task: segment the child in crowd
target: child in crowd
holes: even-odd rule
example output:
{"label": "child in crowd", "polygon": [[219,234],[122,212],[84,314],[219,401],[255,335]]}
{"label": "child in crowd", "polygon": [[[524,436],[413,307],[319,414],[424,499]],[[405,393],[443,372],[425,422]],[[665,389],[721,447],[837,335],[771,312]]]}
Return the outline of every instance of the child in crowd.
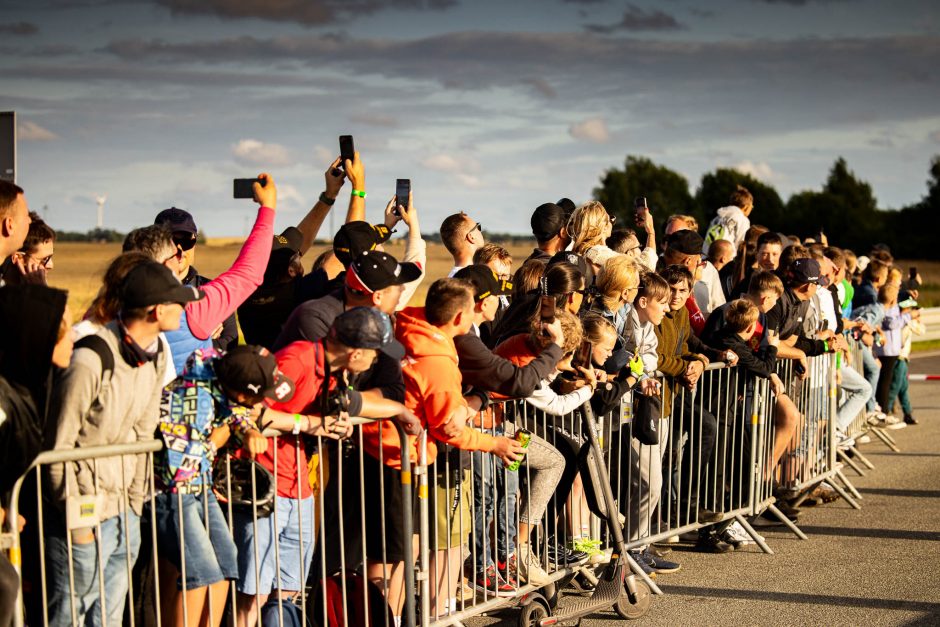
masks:
{"label": "child in crowd", "polygon": [[914,418],[908,392],[909,385],[908,374],[912,340],[913,335],[923,335],[926,330],[920,319],[920,308],[915,300],[910,298],[898,304],[902,314],[908,314],[912,317],[909,322],[903,326],[901,333],[901,347],[895,367],[895,373],[888,394],[888,410],[893,412],[895,399],[897,399],[903,412],[903,419],[906,425],[915,425],[919,422]]}

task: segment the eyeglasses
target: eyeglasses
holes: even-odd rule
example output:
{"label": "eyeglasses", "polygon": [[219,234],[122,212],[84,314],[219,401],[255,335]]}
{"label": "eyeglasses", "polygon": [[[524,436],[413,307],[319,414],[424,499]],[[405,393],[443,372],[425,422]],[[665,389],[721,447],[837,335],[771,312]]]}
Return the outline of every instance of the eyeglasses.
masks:
{"label": "eyeglasses", "polygon": [[193,248],[196,244],[197,239],[196,235],[188,232],[174,232],[172,236],[174,244],[183,251],[187,251]]}
{"label": "eyeglasses", "polygon": [[28,254],[24,255],[38,262],[41,267],[47,268],[53,260],[53,255],[51,254],[43,258],[38,258]]}
{"label": "eyeglasses", "polygon": [[473,231],[477,230],[481,232],[482,234],[482,224],[480,223],[476,223],[476,225],[467,233],[469,234],[473,233]]}

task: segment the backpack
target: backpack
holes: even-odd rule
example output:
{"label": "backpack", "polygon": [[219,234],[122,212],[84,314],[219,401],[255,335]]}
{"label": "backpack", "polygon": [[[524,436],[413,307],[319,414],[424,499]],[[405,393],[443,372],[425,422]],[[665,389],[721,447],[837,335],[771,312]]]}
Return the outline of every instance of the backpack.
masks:
{"label": "backpack", "polygon": [[[359,574],[347,574],[345,581],[346,603],[344,607],[343,586],[344,582],[341,574],[337,573],[322,580],[314,588],[308,608],[312,607],[308,614],[313,623],[321,627],[343,627],[347,625],[361,627],[377,627],[396,624],[391,609],[379,587]],[[368,599],[368,615],[365,614],[365,599]],[[324,623],[324,595],[326,602]]]}
{"label": "backpack", "polygon": [[262,627],[313,627],[309,608],[304,621],[302,610],[292,598],[285,598],[280,600],[273,594],[262,607],[260,612]]}
{"label": "backpack", "polygon": [[103,338],[96,334],[92,334],[84,337],[74,343],[74,349],[84,348],[88,348],[94,351],[98,356],[101,362],[102,370],[101,382],[103,387],[105,384],[110,382],[115,366],[114,355],[109,345]]}

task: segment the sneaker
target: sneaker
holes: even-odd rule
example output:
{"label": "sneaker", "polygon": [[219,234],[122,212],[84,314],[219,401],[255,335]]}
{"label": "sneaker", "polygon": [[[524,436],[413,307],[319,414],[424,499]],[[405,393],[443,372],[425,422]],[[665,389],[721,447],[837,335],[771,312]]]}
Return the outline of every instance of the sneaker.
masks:
{"label": "sneaker", "polygon": [[809,496],[804,502],[808,503],[812,500],[814,504],[821,504],[833,502],[840,498],[838,493],[830,486],[823,482],[812,490],[809,495]]}
{"label": "sneaker", "polygon": [[501,562],[497,560],[496,565],[497,571],[503,579],[513,587],[517,587],[519,582],[516,554],[510,555],[510,556],[506,562]]}
{"label": "sneaker", "polygon": [[894,430],[906,428],[907,425],[905,421],[894,416],[887,415],[882,426],[886,429]]}
{"label": "sneaker", "polygon": [[647,561],[643,551],[635,550],[630,550],[629,555],[645,574],[651,578],[655,578],[656,572]]}
{"label": "sneaker", "polygon": [[[736,520],[720,534],[721,540],[737,549],[747,545],[755,544],[754,540]],[[763,541],[763,536],[759,538]]]}
{"label": "sneaker", "polygon": [[712,511],[705,509],[698,509],[698,523],[709,524],[720,522],[723,518],[723,515],[720,513]]}
{"label": "sneaker", "polygon": [[491,564],[483,573],[479,573],[475,578],[473,584],[473,588],[478,591],[497,596],[506,597],[511,597],[515,595],[516,589],[499,575],[495,567]]}
{"label": "sneaker", "polygon": [[837,446],[841,448],[846,448],[851,447],[855,445],[855,439],[849,436],[843,431],[837,428],[835,434],[837,442]]}
{"label": "sneaker", "polygon": [[681,565],[675,562],[672,562],[663,558],[654,556],[648,549],[644,549],[642,554],[649,566],[657,573],[673,573],[678,571],[681,569]]}
{"label": "sneaker", "polygon": [[910,414],[905,414],[903,420],[905,424],[910,425],[916,425],[920,423]]}
{"label": "sneaker", "polygon": [[520,582],[524,582],[538,587],[543,586],[551,582],[550,575],[540,566],[537,556],[532,553],[531,546],[527,543],[520,543],[517,547],[517,566]]}
{"label": "sneaker", "polygon": [[722,554],[733,551],[735,547],[722,541],[716,533],[706,533],[699,536],[697,541],[693,548],[694,551],[699,552]]}
{"label": "sneaker", "polygon": [[655,544],[650,546],[648,550],[652,554],[657,557],[663,557],[672,551],[671,547]]}
{"label": "sneaker", "polygon": [[863,434],[856,439],[857,444],[867,444],[871,442],[871,438],[867,434]]}
{"label": "sneaker", "polygon": [[571,547],[573,551],[584,554],[588,556],[587,561],[592,564],[602,563],[604,556],[604,552],[601,548],[601,541],[596,539],[583,537],[581,538],[573,539]]}
{"label": "sneaker", "polygon": [[884,422],[887,417],[884,413],[879,410],[873,410],[867,414],[867,419],[868,423],[874,426],[882,426]]}
{"label": "sneaker", "polygon": [[589,555],[580,551],[575,551],[567,549],[553,539],[549,538],[546,554],[548,561],[556,567],[563,567],[583,563],[589,559]]}

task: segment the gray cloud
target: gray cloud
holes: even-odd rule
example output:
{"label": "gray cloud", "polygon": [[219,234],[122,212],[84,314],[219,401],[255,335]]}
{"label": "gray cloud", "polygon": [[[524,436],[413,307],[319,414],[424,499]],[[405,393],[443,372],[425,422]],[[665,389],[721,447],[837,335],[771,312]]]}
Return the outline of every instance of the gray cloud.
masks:
{"label": "gray cloud", "polygon": [[350,115],[349,119],[352,123],[382,128],[395,128],[399,126],[399,120],[390,115],[376,112],[363,112]]}
{"label": "gray cloud", "polygon": [[337,2],[330,0],[281,0],[277,2],[271,2],[267,0],[156,0],[158,4],[165,6],[176,14],[195,14],[212,15],[229,19],[252,18],[281,22],[293,22],[308,26],[316,26],[334,23],[358,15],[369,14],[391,9],[420,10],[424,9],[437,10],[447,9],[457,4],[456,0],[353,0],[346,2]]}
{"label": "gray cloud", "polygon": [[26,36],[36,35],[39,31],[38,26],[32,23],[20,21],[15,23],[0,24],[0,34]]}
{"label": "gray cloud", "polygon": [[540,95],[550,99],[557,98],[558,94],[554,87],[547,81],[541,78],[531,78],[523,81],[524,83],[529,85]]}
{"label": "gray cloud", "polygon": [[659,9],[645,10],[633,4],[628,4],[620,22],[615,24],[588,24],[585,28],[591,32],[607,34],[619,31],[660,31],[679,30],[686,28],[677,21],[675,17]]}

